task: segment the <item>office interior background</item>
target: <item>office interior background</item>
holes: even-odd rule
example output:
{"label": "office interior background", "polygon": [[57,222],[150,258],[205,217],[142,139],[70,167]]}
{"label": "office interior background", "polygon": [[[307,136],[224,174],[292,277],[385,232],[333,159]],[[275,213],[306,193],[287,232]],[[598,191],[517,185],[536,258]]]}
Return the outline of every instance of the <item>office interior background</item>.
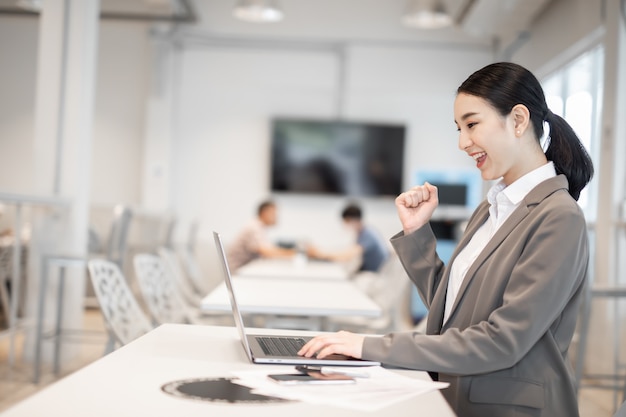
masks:
{"label": "office interior background", "polygon": [[[594,251],[590,276],[596,285],[625,284],[626,266],[624,260],[626,209],[626,119],[626,16],[624,0],[443,0],[453,18],[452,27],[420,30],[402,24],[407,0],[280,0],[286,17],[278,23],[250,23],[233,18],[234,0],[43,0],[38,11],[19,9],[14,0],[0,0],[0,201],[3,205],[0,229],[13,227],[17,218],[28,227],[30,258],[53,252],[85,256],[89,253],[88,229],[105,244],[115,206],[130,206],[138,218],[164,220],[130,235],[138,246],[143,239],[167,239],[179,246],[193,238],[194,251],[208,280],[219,280],[211,232],[217,229],[228,241],[255,213],[256,204],[270,196],[278,203],[279,221],[271,235],[276,239],[315,242],[328,248],[339,247],[349,241],[338,214],[347,201],[356,199],[363,205],[366,221],[388,238],[400,230],[392,198],[274,193],[270,188],[272,119],[286,117],[400,124],[406,128],[402,187],[411,187],[421,171],[465,172],[474,169],[474,162],[458,149],[452,110],[456,87],[472,72],[489,63],[502,60],[518,62],[533,71],[542,82],[552,110],[569,120],[595,160],[596,175],[579,202],[587,216]],[[625,315],[609,301],[599,300],[594,303],[586,365],[600,372],[614,372],[616,347],[625,345],[616,325]],[[64,306],[68,325],[80,323],[86,282],[74,279]],[[36,306],[37,279],[30,279],[24,315],[33,316]],[[461,218],[466,214],[442,206],[439,216]],[[27,267],[28,277],[37,277],[42,266],[32,261]]]}

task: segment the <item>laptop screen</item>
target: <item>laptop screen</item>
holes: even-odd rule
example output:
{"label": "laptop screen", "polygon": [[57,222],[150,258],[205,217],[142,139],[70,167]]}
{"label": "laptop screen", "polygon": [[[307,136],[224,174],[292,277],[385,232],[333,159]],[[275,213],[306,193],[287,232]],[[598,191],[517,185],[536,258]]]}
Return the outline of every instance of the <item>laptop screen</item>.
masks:
{"label": "laptop screen", "polygon": [[252,356],[249,344],[245,334],[244,323],[236,301],[230,271],[221,237],[218,232],[213,232],[215,242],[218,252],[224,275],[224,278],[229,295],[231,307],[233,312],[234,321],[239,333],[241,341],[248,357],[252,362]]}

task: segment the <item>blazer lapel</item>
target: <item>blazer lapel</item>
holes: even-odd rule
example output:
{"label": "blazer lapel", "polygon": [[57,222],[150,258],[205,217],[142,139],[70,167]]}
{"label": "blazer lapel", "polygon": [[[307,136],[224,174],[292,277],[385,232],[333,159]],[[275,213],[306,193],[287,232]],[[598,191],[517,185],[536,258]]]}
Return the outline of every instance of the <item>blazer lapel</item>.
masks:
{"label": "blazer lapel", "polygon": [[[520,205],[500,227],[481,252],[468,270],[455,301],[448,321],[443,325],[442,332],[447,328],[453,320],[456,311],[463,298],[464,293],[471,282],[474,278],[476,271],[510,234],[513,230],[531,211],[531,207],[537,204],[556,191],[560,189],[568,189],[567,178],[563,175],[558,175],[539,184],[523,199]],[[463,246],[459,245],[455,253],[456,257],[460,248],[465,246],[484,222],[488,216],[488,204],[486,204],[487,208],[487,213],[482,215],[486,218],[475,222],[473,227],[464,236],[462,240]],[[449,268],[447,268],[446,275],[449,275]]]}

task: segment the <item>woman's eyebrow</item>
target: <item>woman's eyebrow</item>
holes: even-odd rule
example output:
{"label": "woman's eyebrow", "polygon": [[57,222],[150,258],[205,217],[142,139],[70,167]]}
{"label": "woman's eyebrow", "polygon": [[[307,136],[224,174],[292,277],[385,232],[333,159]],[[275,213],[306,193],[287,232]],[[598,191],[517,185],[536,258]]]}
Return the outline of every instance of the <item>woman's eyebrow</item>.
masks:
{"label": "woman's eyebrow", "polygon": [[[461,116],[461,121],[463,121],[473,116],[478,114],[478,112],[468,112]],[[454,123],[458,126],[458,122],[455,120],[454,119]]]}
{"label": "woman's eyebrow", "polygon": [[461,120],[465,120],[470,117],[474,116],[478,114],[477,112],[468,112],[461,116]]}

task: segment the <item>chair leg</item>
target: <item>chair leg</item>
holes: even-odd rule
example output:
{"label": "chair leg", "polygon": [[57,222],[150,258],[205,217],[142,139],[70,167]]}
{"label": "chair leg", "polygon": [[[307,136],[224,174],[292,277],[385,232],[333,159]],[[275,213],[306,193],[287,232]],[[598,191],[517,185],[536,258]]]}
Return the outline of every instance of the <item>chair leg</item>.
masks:
{"label": "chair leg", "polygon": [[45,297],[47,286],[48,276],[47,263],[44,258],[42,265],[42,270],[40,274],[41,278],[39,287],[38,302],[38,308],[36,324],[35,343],[34,372],[34,382],[35,384],[39,383],[41,368],[42,341],[43,333],[43,322],[45,302]]}
{"label": "chair leg", "polygon": [[109,337],[107,341],[103,355],[103,356],[113,352],[116,342],[115,338],[113,335],[109,334]]}
{"label": "chair leg", "polygon": [[55,331],[54,335],[55,339],[54,354],[54,366],[53,370],[55,375],[58,374],[60,367],[60,356],[62,319],[65,281],[65,267],[61,266],[59,273],[59,283],[57,299],[57,314],[55,326]]}

